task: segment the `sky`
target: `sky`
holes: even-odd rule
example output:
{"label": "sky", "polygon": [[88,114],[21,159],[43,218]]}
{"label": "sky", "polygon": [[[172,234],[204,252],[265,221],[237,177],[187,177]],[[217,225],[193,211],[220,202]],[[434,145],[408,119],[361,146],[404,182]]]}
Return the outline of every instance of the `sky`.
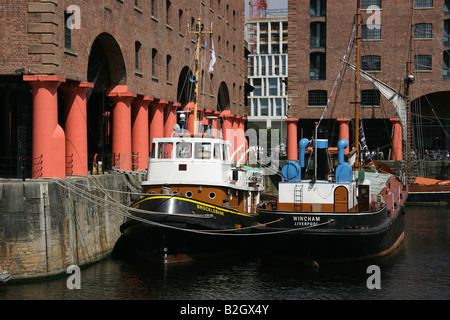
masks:
{"label": "sky", "polygon": [[[281,8],[287,9],[288,0],[266,0],[268,7],[268,9],[283,9]],[[249,0],[244,0],[245,2],[245,12],[247,18],[249,14]]]}

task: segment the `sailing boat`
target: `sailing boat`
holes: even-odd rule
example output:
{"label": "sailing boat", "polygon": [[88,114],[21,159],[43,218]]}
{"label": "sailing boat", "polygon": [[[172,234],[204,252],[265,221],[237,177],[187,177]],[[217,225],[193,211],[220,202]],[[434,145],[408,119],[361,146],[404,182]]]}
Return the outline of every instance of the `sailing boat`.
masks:
{"label": "sailing boat", "polygon": [[[282,180],[279,184],[279,194],[277,199],[263,202],[258,208],[258,222],[263,225],[268,222],[272,223],[257,229],[264,234],[263,250],[272,256],[297,260],[311,260],[318,262],[365,259],[381,256],[393,251],[401,243],[404,236],[404,206],[408,193],[408,186],[395,175],[378,171],[372,161],[365,164],[360,157],[359,144],[365,145],[363,128],[359,126],[360,63],[361,13],[360,0],[357,0],[356,25],[356,57],[355,124],[356,130],[354,151],[346,154],[345,150],[349,143],[345,138],[337,143],[337,152],[328,146],[327,133],[316,124],[312,139],[301,139],[299,143],[299,161],[289,161],[282,169]],[[307,172],[306,158],[309,153],[309,159],[314,159],[313,172]],[[333,169],[328,165],[336,162],[337,166]]]}
{"label": "sailing boat", "polygon": [[[411,103],[410,90],[415,80],[413,72],[414,68],[414,15],[415,1],[411,0],[411,23],[409,51],[409,60],[407,63],[407,73],[404,82],[404,92],[403,94],[384,83],[363,70],[359,70],[359,74],[365,79],[372,83],[379,92],[393,105],[398,116],[402,127],[402,137],[405,148],[404,157],[404,164],[407,174],[407,181],[409,188],[408,203],[427,203],[450,204],[450,180],[441,180],[433,179],[417,176],[417,172],[413,172],[416,167],[413,162],[417,163],[417,159],[413,159],[412,136],[413,138],[411,115]],[[356,67],[348,63],[350,68],[357,72]]]}
{"label": "sailing boat", "polygon": [[[262,173],[259,169],[240,165],[239,160],[236,164],[232,161],[238,149],[230,156],[231,143],[212,134],[199,133],[198,126],[194,124],[194,133],[185,133],[183,120],[185,115],[180,114],[181,127],[175,126],[175,134],[170,137],[153,139],[147,175],[141,186],[147,195],[130,206],[131,215],[120,228],[122,234],[113,251],[113,257],[120,258],[132,251],[136,255],[154,258],[165,263],[189,261],[206,254],[212,254],[228,251],[243,250],[245,242],[241,238],[233,235],[246,233],[257,225],[255,210],[264,189]],[[196,34],[197,38],[195,77],[191,77],[196,94],[194,96],[194,119],[197,119],[200,75],[199,65],[201,40],[202,34],[213,32],[204,29],[200,16],[195,27],[187,32]]]}

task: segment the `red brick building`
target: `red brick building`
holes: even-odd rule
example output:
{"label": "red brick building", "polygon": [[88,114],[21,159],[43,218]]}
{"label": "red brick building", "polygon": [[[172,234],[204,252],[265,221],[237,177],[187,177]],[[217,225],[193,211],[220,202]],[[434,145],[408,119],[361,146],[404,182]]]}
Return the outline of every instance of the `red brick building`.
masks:
{"label": "red brick building", "polygon": [[[299,135],[310,136],[314,122],[320,118],[330,97],[330,102],[324,114],[324,124],[334,136],[336,142],[338,129],[344,122],[337,119],[354,119],[354,94],[355,76],[351,69],[345,68],[341,75],[342,80],[335,84],[353,32],[357,1],[317,0],[289,1],[289,28],[288,32],[289,50],[289,77],[288,81],[289,117],[299,119]],[[418,138],[422,138],[425,148],[450,150],[450,140],[445,131],[450,132],[449,111],[450,92],[449,61],[450,2],[446,0],[416,0],[413,17],[414,31],[413,52],[415,64],[414,73],[415,81],[411,90],[413,118],[416,124],[421,124],[422,131],[416,133],[416,144]],[[403,93],[408,60],[410,51],[411,8],[412,0],[391,1],[371,0],[361,0],[362,18],[361,67],[374,77],[382,81],[394,89]],[[397,117],[392,104],[376,90],[372,83],[362,79],[361,86],[361,115],[370,148],[382,147],[386,153],[390,147],[391,119]],[[350,63],[355,64],[355,53],[353,49],[348,59]],[[382,10],[378,11],[368,10],[371,5],[377,6]],[[350,121],[350,132],[352,137],[353,121]],[[418,117],[417,108],[421,109],[422,116]]]}
{"label": "red brick building", "polygon": [[[115,161],[106,157],[127,154],[148,156],[150,139],[155,135],[170,134],[176,119],[176,111],[188,107],[193,100],[193,90],[189,79],[194,71],[196,35],[187,31],[189,25],[192,30],[200,14],[204,30],[212,29],[213,34],[202,35],[200,93],[199,104],[204,112],[200,113],[201,121],[207,115],[226,110],[233,115],[243,115],[246,110],[245,97],[246,61],[244,55],[244,3],[239,0],[180,1],[176,0],[107,0],[103,1],[59,0],[41,0],[29,1],[7,0],[0,3],[0,129],[0,172],[4,175],[19,168],[18,160],[27,155],[28,167],[27,177],[62,177],[65,173],[86,174],[95,154],[107,164]],[[214,43],[216,62],[212,73],[208,72],[211,44]],[[162,122],[152,128],[153,121]]]}

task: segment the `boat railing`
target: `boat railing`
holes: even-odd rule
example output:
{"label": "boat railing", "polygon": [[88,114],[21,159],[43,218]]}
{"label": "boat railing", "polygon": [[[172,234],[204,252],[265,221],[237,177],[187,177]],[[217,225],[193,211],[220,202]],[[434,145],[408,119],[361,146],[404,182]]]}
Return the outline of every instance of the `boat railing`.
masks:
{"label": "boat railing", "polygon": [[115,165],[113,167],[113,171],[120,172],[132,173],[137,174],[146,174],[148,168],[149,156],[141,156],[137,154],[132,153],[132,154],[123,153],[115,157],[114,161]]}

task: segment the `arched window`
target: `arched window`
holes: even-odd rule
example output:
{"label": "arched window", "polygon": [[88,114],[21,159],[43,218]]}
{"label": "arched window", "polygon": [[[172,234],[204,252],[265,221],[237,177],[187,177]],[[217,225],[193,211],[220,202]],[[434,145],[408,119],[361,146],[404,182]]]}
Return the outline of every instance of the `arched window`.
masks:
{"label": "arched window", "polygon": [[140,71],[140,55],[141,43],[138,41],[136,41],[135,44],[135,71],[138,72]]}

